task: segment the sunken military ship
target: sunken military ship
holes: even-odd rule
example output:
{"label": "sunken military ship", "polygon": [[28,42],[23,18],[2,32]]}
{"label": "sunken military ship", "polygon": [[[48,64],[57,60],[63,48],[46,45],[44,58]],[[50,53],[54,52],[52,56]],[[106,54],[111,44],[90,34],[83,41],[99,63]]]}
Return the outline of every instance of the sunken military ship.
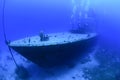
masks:
{"label": "sunken military ship", "polygon": [[66,62],[70,61],[72,59],[77,57],[74,56],[77,56],[81,54],[85,51],[95,43],[97,38],[97,34],[95,33],[82,34],[78,33],[78,30],[76,34],[74,29],[74,32],[67,32],[57,33],[45,34],[42,32],[37,36],[28,37],[21,39],[13,41],[8,44],[8,46],[26,58],[34,63],[38,64],[40,66],[46,66],[50,67],[65,63],[66,65]]}

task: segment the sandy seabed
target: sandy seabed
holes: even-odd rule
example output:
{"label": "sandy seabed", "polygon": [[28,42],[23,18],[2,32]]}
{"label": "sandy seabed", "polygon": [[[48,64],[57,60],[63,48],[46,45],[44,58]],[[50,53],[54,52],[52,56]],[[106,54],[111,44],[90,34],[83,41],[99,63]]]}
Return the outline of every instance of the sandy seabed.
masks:
{"label": "sandy seabed", "polygon": [[0,58],[0,80],[120,80],[120,69],[119,71],[120,63],[120,56],[117,55],[117,51],[115,51],[99,47],[97,47],[97,48],[82,58],[76,62],[70,63],[72,64],[67,64],[59,67],[49,68],[44,68],[40,67],[28,60],[23,57],[17,53],[13,51],[14,56],[17,63],[21,68],[21,65],[23,69],[20,69],[23,71],[19,71],[19,70],[14,63],[12,57],[10,55],[9,51],[1,51]]}

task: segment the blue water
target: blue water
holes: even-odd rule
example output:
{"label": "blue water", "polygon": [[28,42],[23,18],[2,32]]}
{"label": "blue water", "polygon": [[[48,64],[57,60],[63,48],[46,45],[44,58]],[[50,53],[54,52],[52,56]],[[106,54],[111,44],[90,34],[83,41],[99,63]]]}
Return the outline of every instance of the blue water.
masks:
{"label": "blue water", "polygon": [[[78,19],[79,21],[78,16],[81,11],[82,16],[81,16],[83,23],[85,14],[89,14],[94,20],[96,24],[92,26],[95,28],[95,33],[99,34],[99,39],[97,44],[97,48],[96,57],[101,64],[97,67],[95,67],[95,71],[91,69],[87,73],[85,70],[85,73],[92,77],[97,74],[98,75],[93,78],[88,80],[120,80],[120,69],[119,71],[120,63],[120,14],[120,8],[119,10],[120,4],[119,6],[120,2],[119,0],[6,0],[5,13],[5,27],[6,31],[7,39],[12,41],[18,39],[30,36],[38,35],[41,31],[45,31],[43,32],[47,33],[64,32],[69,30],[73,27],[70,23],[76,21],[75,23],[77,23]],[[0,0],[0,49],[0,55],[1,55],[5,54],[1,52],[6,52],[8,51],[7,47],[4,42],[3,30],[2,29],[2,14],[3,4],[3,0]],[[73,77],[72,80],[80,80]],[[43,78],[39,80],[48,80],[50,79],[45,79]],[[44,73],[44,77],[48,77],[49,76],[45,76],[46,74]],[[66,80],[66,78],[64,79],[58,79],[61,80]],[[101,78],[97,76],[102,76],[102,78]],[[74,16],[72,19],[72,15]],[[98,56],[97,54],[98,52],[99,54]],[[3,79],[1,78],[1,80],[5,80]],[[36,79],[34,80],[38,80],[40,79]],[[111,67],[107,66],[110,65]],[[103,74],[98,74],[101,73]],[[106,75],[101,75],[104,74]]]}
{"label": "blue water", "polygon": [[[71,0],[69,1],[46,1],[39,1],[35,0],[27,1],[23,1],[17,0],[19,1],[10,0],[12,1],[6,1],[5,17],[6,29],[7,27],[6,32],[8,39],[12,40],[20,38],[24,36],[27,36],[36,34],[43,30],[47,33],[47,32],[51,33],[52,32],[59,32],[66,31],[71,28],[70,22],[71,20],[71,16],[73,13],[73,8],[74,6]],[[97,0],[97,1],[92,0],[91,2],[90,0],[90,8],[93,8],[94,10],[95,17],[97,22],[97,28],[100,34],[106,38],[107,38],[108,41],[112,41],[112,43],[120,43],[119,40],[119,31],[120,33],[119,26],[119,13],[120,13],[118,8],[119,4],[119,1],[111,1],[113,0],[107,1],[101,1]],[[1,3],[0,10],[1,8],[1,12],[0,14],[2,14],[2,3],[3,1],[1,0],[0,5]],[[1,31],[1,35],[2,37],[2,33]],[[76,1],[79,2],[81,1]],[[87,0],[86,1],[87,3]],[[1,29],[2,31],[2,28]],[[13,31],[14,30],[16,31]]]}

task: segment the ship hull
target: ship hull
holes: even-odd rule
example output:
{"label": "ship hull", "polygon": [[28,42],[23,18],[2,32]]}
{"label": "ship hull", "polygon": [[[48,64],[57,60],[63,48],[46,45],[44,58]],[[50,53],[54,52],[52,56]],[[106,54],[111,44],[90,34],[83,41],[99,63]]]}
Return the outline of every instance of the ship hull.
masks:
{"label": "ship hull", "polygon": [[82,55],[96,43],[97,37],[98,36],[94,36],[94,37],[83,40],[80,40],[73,42],[62,44],[51,45],[45,46],[8,46],[10,47],[17,52],[26,58],[34,63],[35,63],[40,66],[47,67],[51,67],[63,64],[65,64],[72,60],[77,58]]}

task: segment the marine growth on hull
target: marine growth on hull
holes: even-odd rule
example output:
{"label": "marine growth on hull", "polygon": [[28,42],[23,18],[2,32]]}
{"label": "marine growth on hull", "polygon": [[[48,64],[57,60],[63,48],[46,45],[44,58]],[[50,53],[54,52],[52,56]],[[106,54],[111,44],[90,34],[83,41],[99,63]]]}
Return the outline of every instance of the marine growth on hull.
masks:
{"label": "marine growth on hull", "polygon": [[74,34],[67,32],[63,32],[65,33],[57,33],[47,34],[47,37],[50,38],[46,40],[46,37],[44,41],[41,36],[38,35],[38,36],[29,37],[22,39],[14,41],[9,44],[9,46],[43,46],[52,45],[63,44],[70,43],[83,40],[86,40],[93,37],[97,36],[97,34],[96,33],[82,34]]}

